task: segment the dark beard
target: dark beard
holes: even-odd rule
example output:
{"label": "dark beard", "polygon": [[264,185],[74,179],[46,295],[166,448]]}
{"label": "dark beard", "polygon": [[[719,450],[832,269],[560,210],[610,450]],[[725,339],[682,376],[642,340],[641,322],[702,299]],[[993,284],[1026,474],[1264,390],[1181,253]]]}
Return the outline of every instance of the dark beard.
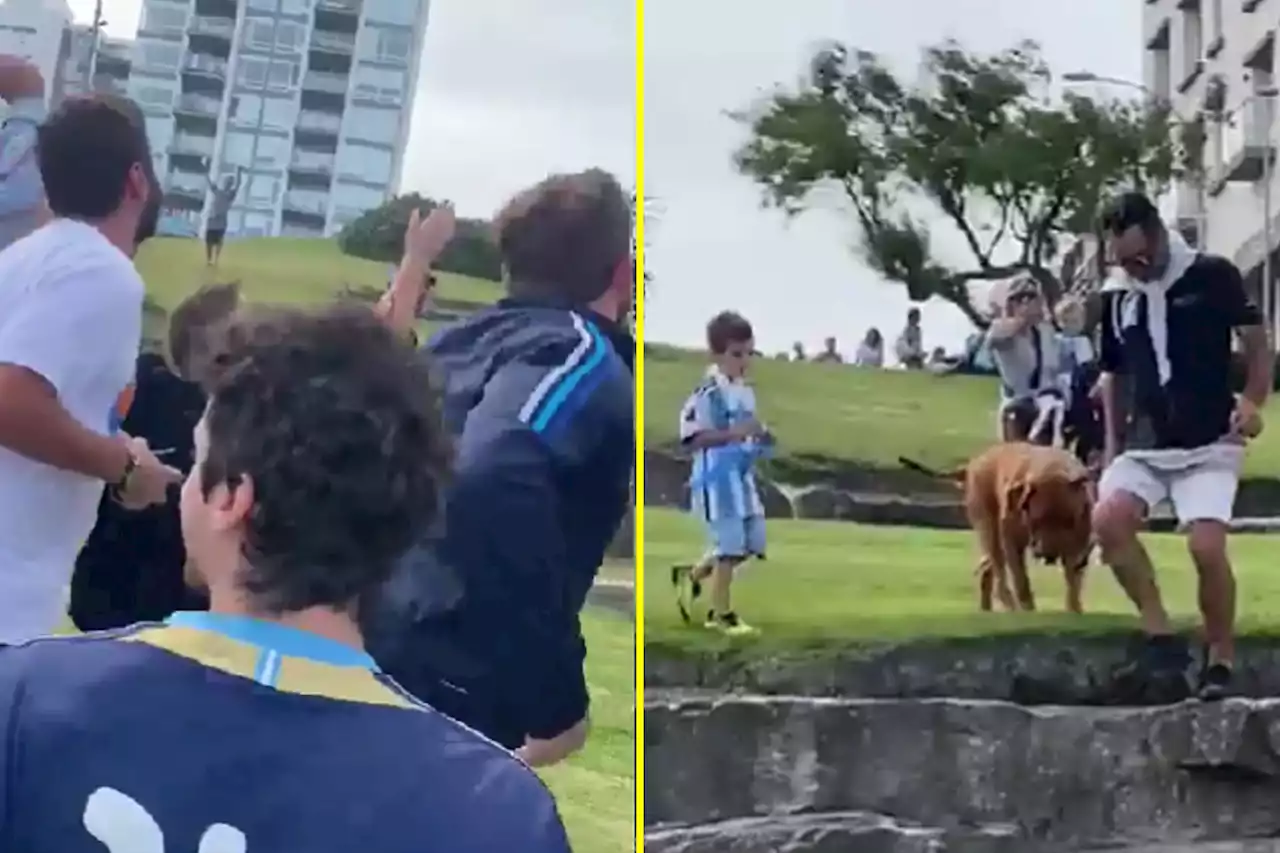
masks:
{"label": "dark beard", "polygon": [[157,232],[161,206],[159,194],[157,194],[149,200],[140,217],[135,234],[134,243],[135,249],[140,247],[142,243],[154,236]]}
{"label": "dark beard", "polygon": [[156,235],[160,216],[163,197],[163,191],[156,176],[149,167],[147,171],[148,185],[148,199],[141,212],[135,233],[134,242],[135,251],[145,241]]}

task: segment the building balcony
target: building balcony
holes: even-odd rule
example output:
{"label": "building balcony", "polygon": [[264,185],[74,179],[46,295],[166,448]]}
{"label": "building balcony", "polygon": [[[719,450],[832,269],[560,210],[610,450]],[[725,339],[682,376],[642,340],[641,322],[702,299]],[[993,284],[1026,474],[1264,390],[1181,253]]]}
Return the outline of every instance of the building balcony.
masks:
{"label": "building balcony", "polygon": [[229,40],[234,36],[235,26],[235,20],[220,17],[196,15],[191,18],[188,31],[192,35],[205,36]]}
{"label": "building balcony", "polygon": [[290,190],[284,195],[283,210],[314,216],[323,217],[327,215],[329,199],[327,193],[300,190]]}
{"label": "building balcony", "polygon": [[303,77],[302,86],[304,92],[308,90],[340,95],[345,95],[348,89],[349,79],[347,75],[314,71],[310,71]]}
{"label": "building balcony", "polygon": [[175,135],[168,148],[170,155],[189,156],[207,158],[212,157],[214,149],[214,137],[209,137],[184,134],[179,133]]}
{"label": "building balcony", "polygon": [[177,100],[174,107],[175,113],[215,119],[220,115],[222,103],[219,99],[192,93],[181,95]]}
{"label": "building balcony", "polygon": [[332,175],[335,167],[336,157],[332,155],[303,151],[295,151],[289,165],[290,171],[313,174]]}
{"label": "building balcony", "polygon": [[338,115],[304,110],[299,113],[296,124],[296,130],[317,134],[336,136],[341,128],[342,118]]}
{"label": "building balcony", "polygon": [[359,16],[361,9],[361,3],[357,0],[317,0],[316,5],[317,12],[324,12],[355,16]]}
{"label": "building balcony", "polygon": [[188,174],[170,172],[165,188],[165,194],[193,198],[203,202],[208,188],[206,183]]}
{"label": "building balcony", "polygon": [[227,60],[216,57],[200,54],[189,54],[183,66],[183,72],[198,74],[225,81],[228,68]]}
{"label": "building balcony", "polygon": [[128,89],[127,84],[124,80],[113,75],[99,73],[93,78],[92,88],[94,92],[108,94],[125,97],[128,97]]}
{"label": "building balcony", "polygon": [[330,32],[322,30],[314,30],[309,45],[310,50],[339,54],[345,56],[350,56],[355,52],[356,39],[353,34]]}
{"label": "building balcony", "polygon": [[1270,100],[1255,98],[1247,103],[1225,128],[1223,168],[1219,178],[1220,182],[1255,182],[1261,179],[1268,166],[1268,161],[1275,161],[1276,148],[1272,135],[1272,118],[1273,106]]}
{"label": "building balcony", "polygon": [[148,20],[146,15],[142,15],[142,22],[137,31],[138,36],[142,37],[151,36],[157,36],[170,39],[181,38],[185,33],[186,28],[184,23],[176,24],[160,24],[153,20]]}

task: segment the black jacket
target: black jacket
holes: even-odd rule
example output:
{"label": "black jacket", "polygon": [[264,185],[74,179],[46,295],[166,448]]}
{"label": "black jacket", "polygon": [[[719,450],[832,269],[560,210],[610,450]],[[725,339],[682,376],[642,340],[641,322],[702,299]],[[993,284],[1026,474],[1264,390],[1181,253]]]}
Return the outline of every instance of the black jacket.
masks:
{"label": "black jacket", "polygon": [[[108,630],[139,622],[161,620],[177,610],[207,608],[207,600],[187,589],[182,580],[186,554],[182,538],[176,489],[168,504],[139,511],[125,510],[104,493],[96,525],[77,559],[71,587],[70,616],[80,630]],[[145,439],[153,450],[170,451],[162,458],[168,464],[187,472],[193,464],[193,430],[201,416],[206,402],[199,387],[174,375],[160,355],[145,353],[138,359],[135,398],[121,428],[127,434]]]}

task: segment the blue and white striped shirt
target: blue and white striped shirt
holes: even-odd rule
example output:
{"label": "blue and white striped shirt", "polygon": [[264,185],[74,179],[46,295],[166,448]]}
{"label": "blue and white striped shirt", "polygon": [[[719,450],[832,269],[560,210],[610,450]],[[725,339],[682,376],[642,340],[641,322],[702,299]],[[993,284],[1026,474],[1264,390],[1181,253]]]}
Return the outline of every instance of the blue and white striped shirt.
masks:
{"label": "blue and white striped shirt", "polygon": [[[755,439],[716,447],[699,449],[694,455],[690,481],[692,510],[710,521],[765,515],[753,469],[755,460],[763,448]],[[731,380],[712,366],[705,380],[687,400],[681,412],[679,434],[682,442],[687,442],[700,433],[725,429],[756,418],[756,402],[753,389],[742,380]]]}
{"label": "blue and white striped shirt", "polygon": [[0,249],[35,230],[42,212],[44,193],[36,151],[38,125],[44,120],[46,112],[43,98],[36,97],[16,100],[10,105],[4,121],[0,126]]}

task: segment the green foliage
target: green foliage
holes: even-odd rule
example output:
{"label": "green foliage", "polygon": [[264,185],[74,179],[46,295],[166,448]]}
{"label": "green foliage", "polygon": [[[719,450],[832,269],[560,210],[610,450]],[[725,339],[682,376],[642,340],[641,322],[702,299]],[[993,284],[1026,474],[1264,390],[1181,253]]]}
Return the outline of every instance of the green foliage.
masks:
{"label": "green foliage", "polygon": [[[402,256],[404,233],[411,211],[416,208],[425,214],[439,205],[438,201],[414,193],[394,198],[380,207],[368,211],[345,227],[338,237],[339,247],[348,255],[390,264],[398,262]],[[436,270],[492,280],[502,280],[501,259],[487,222],[459,217],[455,236],[436,263]]]}
{"label": "green foliage", "polygon": [[[970,283],[1004,278],[1021,269],[1034,273],[1052,300],[1060,287],[1048,269],[1065,234],[1092,232],[1099,206],[1118,188],[1138,186],[1157,193],[1179,174],[1189,134],[1173,135],[1170,112],[1120,101],[1101,102],[1069,93],[1056,98],[1050,94],[1051,75],[1035,43],[1025,42],[993,55],[972,54],[950,40],[925,50],[925,86],[908,86],[875,54],[834,43],[815,52],[807,77],[794,87],[781,87],[753,107],[734,116],[750,130],[750,139],[735,153],[735,166],[763,188],[766,203],[794,215],[811,204],[822,189],[840,189],[859,224],[861,256],[887,279],[904,284],[913,301],[939,296],[956,304],[980,327],[988,320],[972,303]],[[959,232],[973,259],[968,268],[956,268],[937,260],[921,208],[930,208]]]}

